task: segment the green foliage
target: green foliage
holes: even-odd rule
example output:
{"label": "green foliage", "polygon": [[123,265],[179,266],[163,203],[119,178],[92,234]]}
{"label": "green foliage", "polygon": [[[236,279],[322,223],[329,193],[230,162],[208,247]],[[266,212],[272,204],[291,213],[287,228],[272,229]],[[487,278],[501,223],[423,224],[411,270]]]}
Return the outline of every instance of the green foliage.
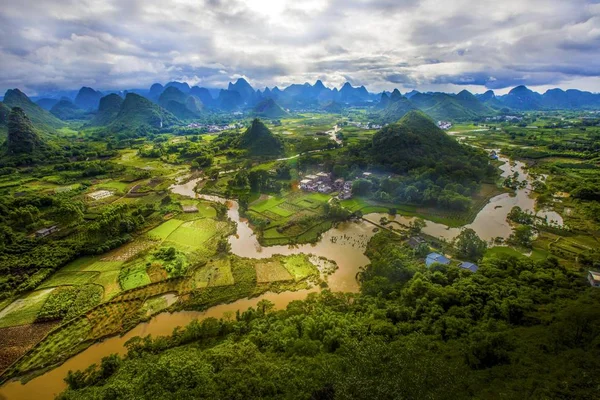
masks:
{"label": "green foliage", "polygon": [[458,236],[454,239],[453,244],[459,258],[473,261],[477,261],[487,251],[487,243],[479,237],[473,229],[470,228],[466,228],[461,230]]}
{"label": "green foliage", "polygon": [[59,320],[66,316],[70,308],[78,295],[79,288],[75,287],[61,287],[52,291],[39,312],[36,319],[38,321],[46,321]]}
{"label": "green foliage", "polygon": [[65,124],[48,112],[34,103],[22,92],[18,89],[11,89],[6,92],[3,101],[5,105],[11,108],[21,108],[35,126],[39,129],[46,129],[48,128],[55,129],[63,127]]}
{"label": "green foliage", "polygon": [[253,156],[269,156],[278,155],[283,153],[283,145],[280,139],[274,135],[272,133],[259,119],[254,119],[251,125],[239,138],[237,142],[237,147],[239,148],[248,150],[249,154]]}
{"label": "green foliage", "polygon": [[254,107],[253,112],[257,117],[274,119],[272,118],[281,118],[289,115],[289,113],[280,107],[271,97],[260,102]]}
{"label": "green foliage", "polygon": [[89,123],[90,126],[105,126],[111,123],[118,114],[123,103],[123,99],[119,95],[112,93],[100,99],[98,111],[94,117]]}
{"label": "green foliage", "polygon": [[532,246],[534,234],[533,228],[527,225],[520,225],[515,228],[507,240],[510,243],[514,245],[526,248],[531,248]]}
{"label": "green foliage", "polygon": [[160,128],[170,126],[178,123],[178,119],[173,114],[143,97],[133,93],[128,93],[120,108],[118,113],[110,125],[111,129],[115,131],[138,129],[142,127]]}
{"label": "green foliage", "polygon": [[31,155],[36,152],[42,151],[45,145],[36,131],[31,122],[23,110],[18,107],[14,107],[8,117],[8,129],[7,150],[9,154],[26,154]]}

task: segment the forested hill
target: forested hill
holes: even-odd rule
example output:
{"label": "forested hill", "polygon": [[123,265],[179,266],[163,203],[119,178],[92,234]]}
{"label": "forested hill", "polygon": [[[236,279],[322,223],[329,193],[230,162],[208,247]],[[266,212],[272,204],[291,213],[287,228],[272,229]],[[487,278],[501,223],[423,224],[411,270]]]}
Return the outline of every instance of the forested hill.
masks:
{"label": "forested hill", "polygon": [[386,126],[374,134],[372,144],[372,156],[375,162],[385,169],[398,173],[404,173],[417,169],[432,169],[439,175],[453,176],[458,180],[464,180],[469,179],[479,181],[491,172],[488,166],[489,162],[482,152],[460,144],[454,139],[438,128],[432,120],[421,111],[411,111],[396,123]]}
{"label": "forested hill", "polygon": [[18,107],[24,110],[30,120],[38,129],[59,128],[65,125],[63,122],[33,102],[22,92],[18,89],[12,89],[7,91],[4,97],[4,104],[11,108]]}
{"label": "forested hill", "polygon": [[360,295],[325,292],[310,295],[306,301],[294,301],[283,311],[273,311],[270,301],[261,301],[256,308],[237,315],[233,320],[208,319],[200,323],[196,322],[166,338],[134,338],[127,343],[128,353],[124,361],[115,355],[104,359],[100,368],[70,374],[67,380],[71,388],[58,398],[65,400],[111,398],[166,399],[196,398],[225,399],[497,399],[588,399],[597,398],[600,376],[592,371],[600,369],[600,351],[594,340],[600,327],[600,291],[586,286],[582,276],[567,271],[551,258],[543,261],[499,256],[483,259],[476,274],[452,266],[435,265],[428,270],[412,256],[410,250],[389,234],[381,233],[372,238],[367,253],[373,263],[361,275],[362,291]]}
{"label": "forested hill", "polygon": [[248,150],[250,155],[278,155],[283,153],[283,144],[280,139],[273,134],[257,117],[252,122],[251,126],[244,132],[237,143],[237,147]]}
{"label": "forested hill", "polygon": [[121,105],[120,110],[110,125],[117,129],[134,129],[143,126],[148,126],[157,128],[170,126],[179,121],[173,114],[143,97],[133,93],[128,93],[125,99]]}

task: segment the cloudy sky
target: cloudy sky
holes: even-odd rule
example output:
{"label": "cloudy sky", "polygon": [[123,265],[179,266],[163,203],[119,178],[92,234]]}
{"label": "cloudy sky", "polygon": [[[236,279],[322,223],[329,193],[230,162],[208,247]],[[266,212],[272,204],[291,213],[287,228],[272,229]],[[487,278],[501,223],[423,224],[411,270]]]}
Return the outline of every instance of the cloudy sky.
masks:
{"label": "cloudy sky", "polygon": [[340,86],[346,81],[377,91],[386,89],[459,91],[465,88],[478,93],[490,88],[502,93],[512,86],[524,84],[542,91],[550,87],[576,88],[600,92],[600,0],[326,0],[3,0],[0,9],[0,92],[16,86],[34,94],[54,89],[75,89],[85,85],[100,89],[144,88],[155,82],[182,80],[205,87],[222,87],[235,78],[244,77],[256,88],[322,79],[327,86]]}

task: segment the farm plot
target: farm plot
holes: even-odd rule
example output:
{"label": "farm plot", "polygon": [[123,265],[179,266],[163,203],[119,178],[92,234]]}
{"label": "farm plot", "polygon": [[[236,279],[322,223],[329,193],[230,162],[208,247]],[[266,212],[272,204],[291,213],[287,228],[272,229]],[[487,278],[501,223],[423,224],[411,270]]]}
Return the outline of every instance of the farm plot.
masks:
{"label": "farm plot", "polygon": [[14,372],[20,374],[54,364],[66,359],[75,352],[79,345],[88,338],[91,329],[91,325],[87,318],[82,317],[75,320],[71,323],[64,325],[53,331],[28,354],[14,365]]}
{"label": "farm plot", "polygon": [[197,288],[212,286],[225,286],[234,284],[234,280],[231,269],[230,259],[226,257],[212,261],[197,270],[194,274],[194,281]]}
{"label": "farm plot", "polygon": [[150,284],[151,280],[146,271],[146,267],[143,265],[138,265],[126,268],[120,273],[119,278],[120,284],[123,290],[127,290]]}
{"label": "farm plot", "polygon": [[120,270],[113,270],[111,271],[107,271],[101,272],[97,278],[95,278],[93,282],[100,285],[104,288],[104,292],[103,299],[106,300],[110,299],[121,291],[119,280]]}
{"label": "farm plot", "polygon": [[119,270],[124,262],[122,261],[104,261],[100,260],[96,257],[82,257],[66,265],[65,267],[60,270],[64,272],[66,271],[70,272],[79,271],[92,271],[102,272],[115,270]]}
{"label": "farm plot", "polygon": [[168,237],[163,244],[166,245],[173,245],[179,248],[183,251],[192,251],[200,247],[211,238],[220,232],[224,232],[228,225],[226,222],[218,221],[211,219],[201,219],[199,220],[189,221],[182,224],[172,233]]}
{"label": "farm plot", "polygon": [[175,231],[178,227],[185,222],[177,219],[170,219],[157,227],[153,229],[148,232],[148,236],[153,239],[164,240]]}
{"label": "farm plot", "polygon": [[47,281],[43,282],[40,288],[48,288],[60,286],[66,286],[73,285],[71,286],[83,285],[89,282],[99,276],[99,272],[89,271],[59,271],[52,275]]}
{"label": "farm plot", "polygon": [[304,279],[310,276],[314,276],[320,274],[316,266],[310,262],[308,256],[301,254],[296,254],[284,258],[283,263],[284,267],[291,275],[297,281]]}
{"label": "farm plot", "polygon": [[269,260],[262,262],[258,262],[255,264],[257,279],[257,283],[264,283],[280,281],[288,281],[294,279],[287,269],[282,265],[281,261],[276,259],[277,260]]}
{"label": "farm plot", "polygon": [[54,327],[56,323],[38,323],[4,328],[0,328],[0,373],[4,370],[44,337],[44,335]]}
{"label": "farm plot", "polygon": [[42,322],[46,321],[59,320],[66,316],[71,306],[77,297],[79,290],[77,287],[70,286],[68,287],[60,287],[54,290],[48,297],[44,303],[35,320]]}
{"label": "farm plot", "polygon": [[138,254],[154,246],[156,243],[155,241],[151,240],[138,239],[130,243],[128,243],[116,249],[111,251],[105,256],[101,260],[105,262],[116,262],[118,261],[123,262],[128,260],[134,257]]}
{"label": "farm plot", "polygon": [[42,290],[36,291],[16,300],[0,311],[0,328],[19,325],[30,324],[34,322],[39,312],[43,306],[46,300],[54,288]]}

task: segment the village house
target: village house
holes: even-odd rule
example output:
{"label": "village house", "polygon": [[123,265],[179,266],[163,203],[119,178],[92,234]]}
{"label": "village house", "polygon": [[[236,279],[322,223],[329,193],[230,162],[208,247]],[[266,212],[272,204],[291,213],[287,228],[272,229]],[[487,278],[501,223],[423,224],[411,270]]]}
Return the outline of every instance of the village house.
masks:
{"label": "village house", "polygon": [[438,127],[443,130],[447,130],[451,128],[452,127],[452,123],[447,121],[438,121],[437,124]]}
{"label": "village house", "polygon": [[320,172],[316,174],[318,180],[319,180],[324,183],[329,183],[331,180],[331,178],[330,174],[324,172]]}
{"label": "village house", "polygon": [[477,265],[470,262],[463,262],[459,264],[460,269],[461,268],[466,269],[472,272],[476,272],[478,270],[478,266]]}
{"label": "village house", "polygon": [[407,243],[412,249],[415,249],[419,247],[420,245],[428,243],[423,239],[424,238],[417,236],[416,236],[409,238],[409,239]]}
{"label": "village house", "polygon": [[437,263],[448,265],[450,264],[450,260],[444,256],[438,253],[431,253],[427,255],[425,262],[427,267],[430,267],[432,264]]}
{"label": "village house", "polygon": [[57,231],[58,231],[58,226],[55,225],[50,227],[41,229],[35,232],[36,239],[37,238],[42,238],[47,236]]}
{"label": "village house", "polygon": [[589,271],[588,274],[588,280],[591,286],[596,287],[600,287],[600,272],[593,271]]}

